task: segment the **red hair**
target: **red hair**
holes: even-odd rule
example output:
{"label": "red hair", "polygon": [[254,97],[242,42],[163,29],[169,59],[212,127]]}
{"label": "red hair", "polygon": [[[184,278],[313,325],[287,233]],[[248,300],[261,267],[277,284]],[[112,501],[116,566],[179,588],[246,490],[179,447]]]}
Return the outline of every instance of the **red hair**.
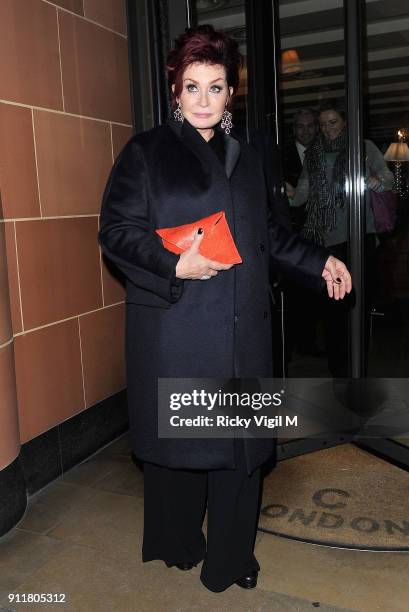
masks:
{"label": "red hair", "polygon": [[[168,55],[166,69],[173,111],[177,105],[176,99],[180,94],[183,87],[183,75],[187,67],[194,63],[204,63],[214,65],[221,65],[225,68],[227,84],[233,88],[233,93],[228,102],[228,107],[231,107],[232,99],[236,93],[239,85],[239,75],[243,62],[243,57],[239,51],[237,42],[225,33],[221,31],[217,31],[210,25],[205,24],[194,28],[186,28],[185,33],[179,36],[175,41],[175,47]],[[174,83],[175,91],[171,89]]]}

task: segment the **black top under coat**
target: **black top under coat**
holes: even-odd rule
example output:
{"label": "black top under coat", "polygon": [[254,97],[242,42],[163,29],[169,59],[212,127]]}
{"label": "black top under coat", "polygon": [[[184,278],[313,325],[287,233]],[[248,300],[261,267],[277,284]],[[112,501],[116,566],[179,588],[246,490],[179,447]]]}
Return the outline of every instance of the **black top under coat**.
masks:
{"label": "black top under coat", "polygon": [[223,135],[219,130],[215,129],[213,137],[208,141],[209,146],[213,149],[214,152],[217,156],[223,167],[224,167],[225,163],[225,147]]}

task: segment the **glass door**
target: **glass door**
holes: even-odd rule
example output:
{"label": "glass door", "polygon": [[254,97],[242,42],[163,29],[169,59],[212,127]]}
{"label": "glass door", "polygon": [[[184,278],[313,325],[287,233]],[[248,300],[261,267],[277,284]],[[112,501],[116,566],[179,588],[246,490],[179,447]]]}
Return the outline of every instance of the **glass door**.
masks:
{"label": "glass door", "polygon": [[408,190],[409,142],[409,67],[409,4],[404,0],[392,3],[382,0],[373,1],[366,0],[366,59],[365,64],[366,86],[364,94],[365,135],[382,153],[392,174],[392,187],[397,211],[391,217],[389,226],[381,227],[377,234],[378,242],[373,263],[374,278],[373,295],[370,307],[371,321],[370,327],[368,375],[378,377],[409,377],[409,194]]}
{"label": "glass door", "polygon": [[290,377],[352,377],[348,392],[355,389],[361,415],[391,414],[387,426],[369,437],[356,438],[357,443],[409,467],[409,439],[407,426],[409,385],[409,215],[408,181],[409,151],[408,72],[409,9],[406,1],[367,0],[359,3],[339,0],[324,3],[278,0],[281,53],[279,88],[282,114],[283,171],[291,207],[294,231],[324,245],[334,254],[348,263],[354,274],[355,294],[344,304],[333,305],[312,296],[301,307],[289,287],[287,291],[287,344],[288,372]]}
{"label": "glass door", "polygon": [[[345,27],[344,0],[300,2],[293,0],[277,0],[279,45],[278,82],[282,174],[290,208],[293,232],[327,248],[336,256],[347,263],[348,256],[349,225],[348,204],[344,186],[348,164],[347,102]],[[285,364],[288,377],[292,379],[327,379],[348,377],[350,370],[349,315],[355,304],[353,298],[335,304],[325,295],[304,292],[301,301],[298,289],[287,283],[284,290],[285,340]],[[348,434],[336,433],[334,425],[334,435],[326,435],[282,441],[281,448],[283,456],[290,456],[345,442],[349,439]]]}
{"label": "glass door", "polygon": [[[299,2],[292,0],[278,0],[280,43],[279,85],[281,116],[283,173],[292,216],[293,231],[327,247],[345,261],[347,254],[348,224],[347,206],[341,197],[332,199],[331,207],[327,206],[325,219],[318,208],[331,198],[335,180],[340,183],[346,170],[347,155],[346,126],[345,41],[343,0],[333,0],[329,2]],[[301,304],[296,290],[289,285],[285,293],[286,329],[286,356],[289,376],[294,378],[344,376],[348,374],[348,311],[344,304],[334,306],[326,297],[305,293]]]}
{"label": "glass door", "polygon": [[[392,177],[392,187],[387,183],[370,192],[371,203],[374,207],[377,226],[375,251],[366,253],[367,286],[370,297],[368,304],[368,376],[393,381],[406,391],[409,374],[409,191],[408,187],[409,173],[409,106],[409,4],[404,0],[389,2],[385,0],[366,0],[364,4],[363,21],[365,36],[364,72],[365,82],[363,101],[364,133],[367,143],[373,144],[385,160]],[[388,436],[383,439],[364,440],[366,446],[393,458],[405,465],[409,466],[409,436],[404,426],[406,418],[396,436]],[[384,220],[379,216],[378,205],[388,206],[387,215]],[[373,166],[370,170],[371,179],[376,182],[380,177]],[[399,430],[396,416],[392,424]]]}

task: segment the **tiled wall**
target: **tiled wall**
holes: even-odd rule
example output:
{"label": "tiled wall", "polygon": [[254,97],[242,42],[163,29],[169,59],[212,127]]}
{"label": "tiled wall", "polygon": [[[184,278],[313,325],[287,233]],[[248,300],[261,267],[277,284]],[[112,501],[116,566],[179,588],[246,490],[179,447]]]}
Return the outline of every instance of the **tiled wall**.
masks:
{"label": "tiled wall", "polygon": [[[9,465],[19,453],[20,447],[18,417],[16,384],[14,358],[13,334],[11,320],[7,263],[4,224],[0,222],[0,470],[5,466]],[[2,217],[2,208],[0,199],[0,221]]]}
{"label": "tiled wall", "polygon": [[[124,321],[123,288],[110,274],[102,262],[97,239],[101,195],[115,156],[132,133],[126,29],[125,0],[0,0],[0,175],[16,373],[20,442],[25,442],[125,387],[123,328]],[[7,462],[1,451],[2,443],[0,430],[0,470]]]}

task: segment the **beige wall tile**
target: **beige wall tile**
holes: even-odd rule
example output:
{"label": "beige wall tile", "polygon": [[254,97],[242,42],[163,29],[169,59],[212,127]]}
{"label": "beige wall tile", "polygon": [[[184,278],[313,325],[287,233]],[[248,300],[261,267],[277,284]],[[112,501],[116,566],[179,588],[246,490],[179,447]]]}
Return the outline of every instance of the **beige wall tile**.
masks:
{"label": "beige wall tile", "polygon": [[16,252],[15,245],[15,237],[14,222],[9,222],[4,224],[5,228],[5,236],[8,274],[11,317],[13,333],[16,334],[22,330],[21,312],[20,303],[19,290],[18,273]]}
{"label": "beige wall tile", "polygon": [[100,212],[102,194],[112,165],[112,159],[110,135],[110,127],[108,123],[43,111],[34,111],[34,122],[36,139],[38,168],[41,202],[43,216],[73,215],[80,214],[95,214]]}
{"label": "beige wall tile", "polygon": [[6,253],[5,232],[5,224],[1,222],[0,225],[0,345],[9,341],[12,336],[11,314],[10,310],[9,289],[8,274]]}
{"label": "beige wall tile", "polygon": [[84,15],[83,4],[83,0],[50,0],[52,3],[68,10],[76,13],[80,15]]}
{"label": "beige wall tile", "polygon": [[24,221],[17,223],[16,228],[23,315],[24,328],[29,329],[102,307],[102,296],[99,257],[97,238],[97,217],[88,218]]}
{"label": "beige wall tile", "polygon": [[19,426],[18,422],[17,401],[15,381],[14,360],[13,343],[11,343],[0,349],[0,382],[1,398],[0,421],[0,470],[10,464],[19,453],[20,447]]}
{"label": "beige wall tile", "polygon": [[113,148],[114,160],[118,155],[124,146],[134,133],[134,127],[117,125],[113,124],[112,127],[112,134]]}
{"label": "beige wall tile", "polygon": [[105,398],[114,394],[126,386],[125,378],[124,331],[125,320],[124,315],[124,305],[119,305],[85,315],[80,317],[80,327],[85,388],[86,404],[90,406]]}
{"label": "beige wall tile", "polygon": [[126,15],[125,0],[84,0],[84,12],[86,17],[111,29],[122,34],[126,34]]}
{"label": "beige wall tile", "polygon": [[75,319],[54,325],[17,337],[15,341],[16,370],[21,442],[23,443],[33,438],[84,409],[83,389],[78,324],[78,319]]}
{"label": "beige wall tile", "polygon": [[12,101],[49,108],[62,109],[62,98],[56,8],[50,4],[37,0],[0,0],[0,21],[1,25],[0,48],[0,98]]}
{"label": "beige wall tile", "polygon": [[65,104],[65,108],[67,112],[124,123],[131,124],[127,40],[121,36],[68,13],[60,11],[59,16],[63,83]]}
{"label": "beige wall tile", "polygon": [[40,216],[33,133],[32,114],[30,109],[7,104],[0,103],[0,140],[1,144],[0,163],[2,198],[4,218],[29,217],[35,217]]}

